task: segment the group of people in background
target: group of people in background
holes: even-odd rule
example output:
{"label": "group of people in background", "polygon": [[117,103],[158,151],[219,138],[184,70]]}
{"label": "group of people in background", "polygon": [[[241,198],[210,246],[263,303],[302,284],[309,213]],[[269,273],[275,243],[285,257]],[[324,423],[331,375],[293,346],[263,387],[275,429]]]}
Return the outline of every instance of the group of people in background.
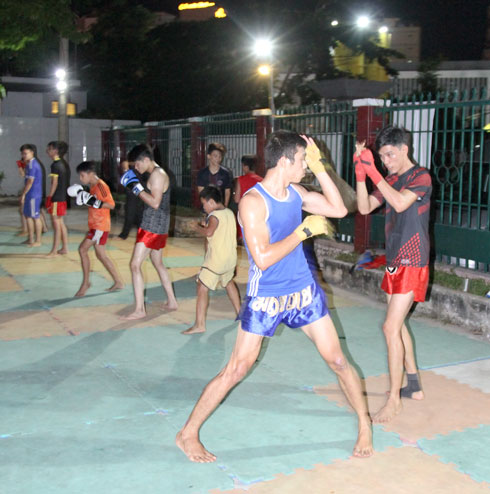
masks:
{"label": "group of people in background", "polygon": [[22,229],[20,233],[28,236],[26,243],[29,247],[38,247],[42,245],[41,239],[42,233],[48,230],[45,211],[50,215],[54,234],[52,248],[47,257],[68,253],[68,238],[67,229],[63,219],[66,213],[68,204],[67,189],[70,183],[70,168],[64,157],[68,150],[67,144],[61,141],[52,141],[47,144],[46,153],[52,161],[49,174],[50,182],[48,195],[46,197],[46,171],[44,166],[37,155],[37,149],[35,145],[26,143],[20,147],[21,159],[17,163],[19,172],[24,179],[24,185],[20,198],[20,208]]}
{"label": "group of people in background", "polygon": [[[181,333],[191,335],[205,332],[210,290],[225,289],[239,321],[236,343],[229,361],[223,369],[205,388],[188,420],[177,436],[176,443],[192,462],[212,462],[217,458],[204,447],[199,438],[199,429],[233,387],[245,376],[257,360],[264,337],[272,337],[279,324],[302,329],[315,345],[321,356],[337,376],[341,387],[358,417],[358,434],[353,456],[366,457],[373,453],[371,419],[358,374],[343,353],[329,310],[326,295],[308,266],[302,245],[304,240],[328,232],[327,217],[340,218],[348,214],[341,195],[325,168],[325,160],[313,138],[290,131],[278,131],[270,135],[265,147],[266,177],[255,174],[256,156],[242,157],[243,174],[233,183],[231,172],[222,165],[227,148],[218,143],[211,143],[207,150],[207,166],[197,173],[197,187],[204,216],[194,227],[206,240],[204,260],[197,276],[196,318],[194,324]],[[368,214],[386,203],[386,250],[387,268],[381,287],[387,293],[387,311],[383,329],[387,345],[390,387],[386,404],[371,417],[378,423],[388,422],[402,411],[401,397],[422,400],[424,396],[419,380],[411,336],[404,322],[414,302],[424,301],[428,283],[429,243],[428,228],[431,188],[430,174],[411,160],[411,136],[405,129],[389,126],[379,133],[375,145],[378,156],[388,172],[386,178],[378,171],[373,153],[364,142],[358,142],[353,159],[355,172],[359,213]],[[170,177],[155,160],[151,148],[141,143],[129,151],[120,182],[127,194],[126,219],[120,238],[126,238],[133,223],[139,224],[130,264],[135,302],[134,311],[121,318],[130,321],[146,317],[142,263],[149,256],[168,299],[163,309],[173,311],[179,308],[168,271],[162,260],[170,223]],[[67,194],[75,199],[77,206],[88,206],[88,233],[79,248],[83,277],[77,296],[83,296],[90,287],[88,251],[93,245],[96,255],[114,280],[110,291],[123,289],[123,281],[104,249],[110,232],[110,211],[115,205],[109,187],[97,176],[94,162],[83,162],[76,168],[81,184],[70,185],[69,167],[63,159],[66,149],[61,142],[50,142],[46,152],[53,161],[50,167],[51,186],[45,203],[54,228],[53,245],[48,257],[67,253],[67,231],[63,220],[67,206]],[[39,246],[43,226],[41,216],[42,209],[43,171],[34,146],[26,144],[20,148],[25,166],[25,184],[21,197],[23,215],[26,219],[29,246]],[[249,260],[247,292],[242,303],[234,278],[237,262],[237,240],[242,238]],[[299,184],[308,168],[315,176],[320,190],[311,192]],[[230,209],[232,199],[238,206],[237,219]],[[402,387],[404,371],[407,375],[407,385]],[[237,238],[237,221],[243,235]],[[373,185],[366,188],[367,177]]]}

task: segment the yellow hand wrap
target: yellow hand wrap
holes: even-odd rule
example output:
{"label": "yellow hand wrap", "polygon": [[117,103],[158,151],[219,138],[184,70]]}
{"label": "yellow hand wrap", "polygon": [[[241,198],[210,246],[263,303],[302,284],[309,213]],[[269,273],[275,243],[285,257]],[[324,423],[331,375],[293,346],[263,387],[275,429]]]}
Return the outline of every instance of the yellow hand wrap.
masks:
{"label": "yellow hand wrap", "polygon": [[322,160],[322,156],[318,146],[309,144],[306,148],[306,155],[305,159],[309,169],[316,175],[322,172],[326,172],[325,167],[321,160]]}
{"label": "yellow hand wrap", "polygon": [[328,234],[328,225],[327,221],[325,217],[320,215],[313,215],[306,217],[303,221],[294,231],[299,237],[301,241],[316,235],[324,234]]}

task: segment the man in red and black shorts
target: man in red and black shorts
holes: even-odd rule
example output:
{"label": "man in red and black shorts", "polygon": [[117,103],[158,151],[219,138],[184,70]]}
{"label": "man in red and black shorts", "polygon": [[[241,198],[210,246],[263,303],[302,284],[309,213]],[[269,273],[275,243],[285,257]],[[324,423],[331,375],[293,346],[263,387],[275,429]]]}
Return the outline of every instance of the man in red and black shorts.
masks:
{"label": "man in red and black shorts", "polygon": [[[430,212],[431,180],[429,172],[411,161],[409,152],[411,141],[411,134],[403,128],[388,126],[383,129],[377,137],[375,145],[382,162],[388,170],[388,175],[385,180],[377,169],[371,151],[365,148],[365,143],[357,143],[354,159],[357,187],[358,208],[361,214],[369,214],[386,202],[385,235],[387,268],[381,287],[387,294],[388,308],[383,328],[388,350],[388,360],[390,376],[390,390],[387,402],[373,417],[374,422],[388,422],[402,410],[401,396],[420,400],[425,397],[420,387],[411,336],[404,322],[414,302],[424,302],[429,276],[429,258],[430,246],[428,228]],[[373,193],[369,195],[365,183],[367,175],[376,187]],[[402,389],[404,367],[407,374],[407,385]]]}
{"label": "man in red and black shorts", "polygon": [[[53,245],[51,250],[47,256],[50,257],[60,254],[68,254],[68,235],[66,226],[64,222],[64,216],[66,215],[67,203],[67,189],[69,185],[69,168],[66,162],[61,157],[61,151],[66,144],[60,141],[53,141],[48,143],[46,152],[53,161],[50,168],[50,174],[51,182],[50,191],[46,200],[46,206],[47,212],[51,215],[54,233],[53,234]],[[61,249],[58,248],[61,241]]]}
{"label": "man in red and black shorts", "polygon": [[149,256],[153,265],[157,271],[167,296],[167,302],[164,307],[168,310],[176,310],[178,305],[174,292],[170,276],[162,260],[163,249],[167,241],[170,218],[170,179],[163,169],[154,161],[151,149],[146,144],[141,144],[134,147],[128,154],[128,161],[134,163],[135,170],[142,176],[147,173],[149,177],[145,188],[141,183],[138,175],[131,169],[127,170],[121,177],[120,183],[139,199],[143,201],[144,205],[142,220],[138,232],[130,264],[135,298],[135,310],[121,319],[134,320],[143,318],[147,315],[144,300],[144,283],[143,274],[141,269],[143,261]]}

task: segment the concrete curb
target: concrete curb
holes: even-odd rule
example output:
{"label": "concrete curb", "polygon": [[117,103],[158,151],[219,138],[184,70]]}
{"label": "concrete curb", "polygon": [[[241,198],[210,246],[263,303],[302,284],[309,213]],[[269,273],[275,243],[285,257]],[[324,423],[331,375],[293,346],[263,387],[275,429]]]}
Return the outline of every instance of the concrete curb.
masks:
{"label": "concrete curb", "polygon": [[[469,294],[449,289],[436,285],[431,285],[429,290],[426,302],[416,304],[413,314],[427,316],[458,326],[465,331],[472,334],[482,336],[490,341],[490,299]],[[343,288],[359,292],[381,302],[386,302],[386,294],[379,288],[384,274],[382,270],[360,270],[349,273],[353,264],[332,259],[332,248],[328,241],[315,240],[314,248],[317,259],[325,281]]]}

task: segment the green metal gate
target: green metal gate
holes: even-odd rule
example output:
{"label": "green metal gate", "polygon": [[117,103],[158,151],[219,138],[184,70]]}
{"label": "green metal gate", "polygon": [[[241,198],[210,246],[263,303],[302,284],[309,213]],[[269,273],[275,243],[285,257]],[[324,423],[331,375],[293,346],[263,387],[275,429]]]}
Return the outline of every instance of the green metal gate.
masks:
{"label": "green metal gate", "polygon": [[413,159],[430,170],[433,184],[432,201],[433,248],[437,260],[454,265],[487,271],[490,267],[490,182],[490,134],[483,129],[490,120],[490,100],[482,99],[474,90],[470,95],[454,93],[438,94],[434,97],[405,99],[401,101],[386,102],[382,110],[387,122],[403,126],[413,133]]}

